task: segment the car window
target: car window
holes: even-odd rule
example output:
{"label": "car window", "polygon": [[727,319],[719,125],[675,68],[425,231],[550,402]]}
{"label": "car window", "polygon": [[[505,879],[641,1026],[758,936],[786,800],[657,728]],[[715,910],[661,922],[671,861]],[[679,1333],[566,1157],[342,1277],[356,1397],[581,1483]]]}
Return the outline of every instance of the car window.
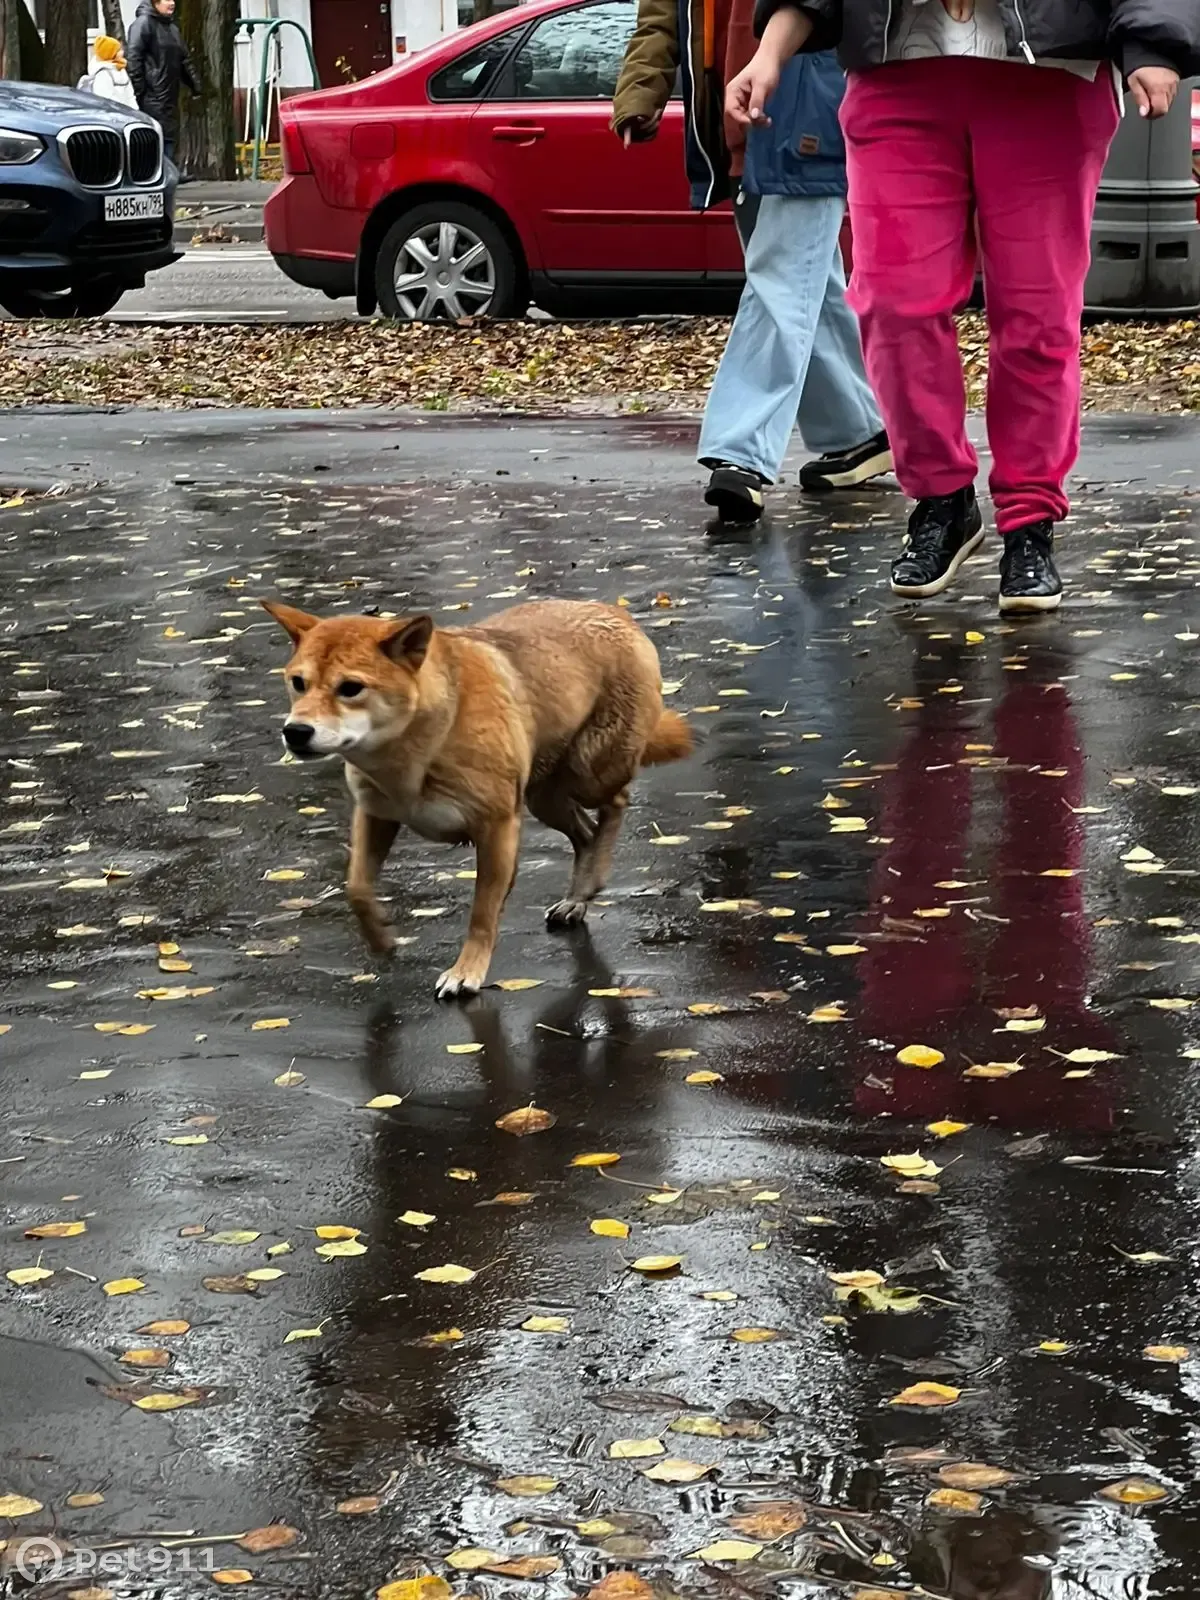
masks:
{"label": "car window", "polygon": [[428,84],[429,98],[438,102],[475,101],[484,97],[512,48],[513,30],[493,37],[460,56],[432,76]]}
{"label": "car window", "polygon": [[536,100],[610,100],[614,93],[628,41],[636,22],[637,7],[633,0],[608,0],[604,3],[552,14],[533,26],[513,61],[516,98]]}

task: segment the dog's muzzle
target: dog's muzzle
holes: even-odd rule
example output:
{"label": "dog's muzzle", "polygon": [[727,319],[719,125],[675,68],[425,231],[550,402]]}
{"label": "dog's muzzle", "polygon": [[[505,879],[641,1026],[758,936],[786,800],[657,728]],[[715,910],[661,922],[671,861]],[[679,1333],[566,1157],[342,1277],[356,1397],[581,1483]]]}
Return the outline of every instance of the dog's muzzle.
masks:
{"label": "dog's muzzle", "polygon": [[313,754],[312,743],[315,731],[314,726],[304,723],[286,723],[283,728],[283,739],[289,751],[294,754],[303,756]]}

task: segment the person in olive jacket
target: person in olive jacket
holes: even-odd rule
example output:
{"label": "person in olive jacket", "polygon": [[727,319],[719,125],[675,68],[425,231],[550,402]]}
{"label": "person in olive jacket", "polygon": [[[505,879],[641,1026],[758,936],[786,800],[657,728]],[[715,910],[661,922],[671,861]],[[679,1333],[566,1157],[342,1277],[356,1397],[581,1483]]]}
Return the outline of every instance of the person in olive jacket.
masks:
{"label": "person in olive jacket", "polygon": [[186,44],[174,19],[176,0],[140,0],[135,19],[128,32],[126,47],[128,71],[139,109],[158,121],[163,131],[165,156],[172,159],[177,140],[179,124],[178,102],[181,84],[195,94],[200,92],[199,80],[192,66]]}
{"label": "person in olive jacket", "polygon": [[726,112],[745,127],[761,122],[785,61],[798,51],[837,48],[849,81],[840,116],[846,141],[855,263],[849,302],[859,314],[867,371],[883,412],[901,485],[917,503],[890,579],[894,593],[919,600],[944,591],[983,536],[974,485],[978,461],[965,429],[965,391],[954,320],[982,262],[990,337],[987,417],[995,523],[1004,540],[999,597],[1002,612],[1056,609],[1063,590],[1053,556],[1054,528],[1069,512],[1064,483],[1079,453],[1080,324],[1095,196],[1122,107],[1123,84],[1143,118],[1165,116],[1183,79],[1200,72],[1200,0],[758,0],[759,51],[727,91]]}

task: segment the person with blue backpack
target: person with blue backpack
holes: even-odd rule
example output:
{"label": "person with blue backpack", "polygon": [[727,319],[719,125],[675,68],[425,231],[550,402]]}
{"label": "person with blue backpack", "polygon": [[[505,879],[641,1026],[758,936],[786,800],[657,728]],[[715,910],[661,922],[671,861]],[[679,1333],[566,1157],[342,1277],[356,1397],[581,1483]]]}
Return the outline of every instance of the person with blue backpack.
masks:
{"label": "person with blue backpack", "polygon": [[750,524],[762,517],[764,488],[777,480],[794,425],[815,457],[800,469],[800,487],[814,492],[852,486],[891,470],[890,445],[865,373],[856,318],[846,302],[839,238],[846,205],[845,148],[837,116],[846,81],[832,51],[797,57],[788,64],[771,102],[770,123],[744,131],[722,117],[723,83],[739,72],[754,50],[751,0],[642,0],[614,97],[613,129],[628,147],[653,137],[681,66],[686,115],[685,157],[693,205],[703,210],[734,194],[734,216],[745,252],[746,287],[707,402],[697,459],[711,474],[705,497],[723,523]]}

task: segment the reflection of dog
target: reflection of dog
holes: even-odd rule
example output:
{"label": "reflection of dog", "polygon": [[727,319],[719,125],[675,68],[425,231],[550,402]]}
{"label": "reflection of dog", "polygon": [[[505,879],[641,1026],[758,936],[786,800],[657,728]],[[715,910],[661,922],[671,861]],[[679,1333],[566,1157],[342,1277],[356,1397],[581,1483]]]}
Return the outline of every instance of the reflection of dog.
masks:
{"label": "reflection of dog", "polygon": [[503,905],[515,877],[523,802],[537,819],[567,835],[576,853],[568,896],[546,912],[550,925],[576,924],[605,883],[631,784],[641,766],[683,758],[692,748],[691,732],[680,716],[663,710],[658,656],[650,640],[622,610],[595,603],[544,601],[514,607],[471,629],[436,629],[429,615],[397,620],[365,617],[316,618],[284,604],[262,602],[289,634],[296,649],[285,670],[292,704],[283,732],[288,749],[299,758],[341,754],[355,804],[347,892],[368,943],[381,954],[394,945],[375,893],[375,879],[403,822],[428,839],[477,846],[477,879],[468,935],[455,965],[437,980],[441,998],[477,992],[486,979]]}

